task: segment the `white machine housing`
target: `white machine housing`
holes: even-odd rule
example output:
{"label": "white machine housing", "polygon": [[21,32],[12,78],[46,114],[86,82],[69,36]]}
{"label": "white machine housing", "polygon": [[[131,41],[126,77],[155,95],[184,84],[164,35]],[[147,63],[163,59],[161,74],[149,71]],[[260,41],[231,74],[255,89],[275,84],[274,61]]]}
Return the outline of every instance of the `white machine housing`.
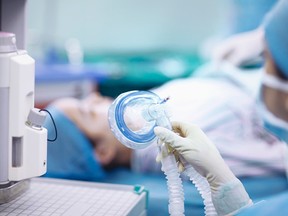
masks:
{"label": "white machine housing", "polygon": [[34,81],[35,73],[35,61],[28,55],[26,51],[20,51],[16,50],[12,52],[8,48],[8,52],[0,52],[0,137],[0,184],[4,184],[8,182],[21,180],[45,174],[47,165],[47,130],[40,125],[36,126],[32,124],[28,120],[28,115],[34,107],[34,91],[35,85]]}

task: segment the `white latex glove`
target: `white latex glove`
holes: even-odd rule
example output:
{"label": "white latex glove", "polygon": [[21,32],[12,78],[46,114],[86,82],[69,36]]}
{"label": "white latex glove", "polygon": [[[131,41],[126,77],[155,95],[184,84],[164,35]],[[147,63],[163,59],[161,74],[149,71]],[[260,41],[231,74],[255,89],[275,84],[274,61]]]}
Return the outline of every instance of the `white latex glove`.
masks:
{"label": "white latex glove", "polygon": [[243,66],[251,64],[256,63],[261,60],[261,55],[264,50],[264,35],[263,31],[261,27],[260,27],[255,30],[235,35],[225,40],[218,45],[216,47],[213,51],[212,56],[212,60],[217,61],[215,62],[227,61],[231,63],[236,66]]}
{"label": "white latex glove", "polygon": [[203,176],[206,178],[210,185],[213,203],[218,215],[230,215],[236,213],[241,209],[251,205],[252,202],[242,184],[234,175],[226,164],[215,146],[202,131],[200,128],[194,125],[178,122],[172,122],[172,125],[174,132],[162,127],[155,127],[154,132],[159,139],[172,147]]}

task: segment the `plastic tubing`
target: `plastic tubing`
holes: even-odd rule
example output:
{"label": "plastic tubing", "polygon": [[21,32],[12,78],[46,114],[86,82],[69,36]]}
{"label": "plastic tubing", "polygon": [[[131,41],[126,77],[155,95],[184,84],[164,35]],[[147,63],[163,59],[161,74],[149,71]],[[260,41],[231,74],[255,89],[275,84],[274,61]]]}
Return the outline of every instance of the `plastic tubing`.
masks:
{"label": "plastic tubing", "polygon": [[[166,144],[162,144],[160,147],[161,154],[166,156],[162,157],[161,161],[162,165],[162,170],[166,176],[167,182],[168,191],[169,199],[169,204],[168,208],[169,210],[169,214],[172,216],[180,216],[184,215],[184,194],[182,180],[180,177],[180,175],[175,157],[173,153],[169,153]],[[164,115],[160,115],[161,117],[157,119],[157,125],[164,127],[171,130],[172,128],[170,122],[166,116]]]}
{"label": "plastic tubing", "polygon": [[[173,154],[169,154],[166,145],[164,144],[161,150],[163,154],[168,156],[162,158],[162,169],[166,176],[169,194],[169,211],[170,215],[183,215],[184,209],[184,195],[182,181],[180,177],[176,160]],[[189,164],[185,162],[185,169],[184,174],[188,176],[191,182],[193,183],[203,199],[205,215],[208,216],[217,216],[217,213],[214,207],[212,200],[210,186],[207,180],[202,176]],[[166,118],[165,112],[161,114],[161,107],[157,106],[152,107],[151,113],[156,111],[158,116],[156,119],[158,126],[166,127],[167,129],[172,130],[172,126],[167,116]]]}
{"label": "plastic tubing", "polygon": [[169,199],[169,204],[168,208],[169,210],[169,214],[172,216],[180,216],[184,215],[184,194],[182,182],[180,176],[175,158],[173,154],[169,154],[168,153],[165,143],[161,150],[163,154],[167,154],[169,155],[166,157],[162,158],[161,162],[162,164],[162,170],[166,176],[167,182],[168,191]]}
{"label": "plastic tubing", "polygon": [[188,176],[193,184],[194,184],[196,188],[199,192],[201,196],[203,199],[204,207],[204,211],[206,216],[217,216],[217,213],[214,207],[212,200],[210,186],[207,180],[207,179],[202,176],[189,164],[185,164],[185,169],[184,174]]}

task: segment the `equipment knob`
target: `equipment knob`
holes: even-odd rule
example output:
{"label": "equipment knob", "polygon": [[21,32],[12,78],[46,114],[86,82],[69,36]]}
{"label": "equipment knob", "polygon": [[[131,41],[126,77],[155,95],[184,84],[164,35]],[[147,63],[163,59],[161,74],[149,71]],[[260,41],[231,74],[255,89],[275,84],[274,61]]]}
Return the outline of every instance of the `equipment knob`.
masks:
{"label": "equipment knob", "polygon": [[46,117],[46,113],[44,112],[39,112],[39,109],[33,108],[32,110],[31,108],[29,115],[28,114],[28,119],[27,123],[31,126],[35,127],[40,128],[42,127],[45,121]]}
{"label": "equipment knob", "polygon": [[0,32],[0,53],[4,53],[15,52],[17,51],[16,43],[16,39],[15,34],[6,32]]}

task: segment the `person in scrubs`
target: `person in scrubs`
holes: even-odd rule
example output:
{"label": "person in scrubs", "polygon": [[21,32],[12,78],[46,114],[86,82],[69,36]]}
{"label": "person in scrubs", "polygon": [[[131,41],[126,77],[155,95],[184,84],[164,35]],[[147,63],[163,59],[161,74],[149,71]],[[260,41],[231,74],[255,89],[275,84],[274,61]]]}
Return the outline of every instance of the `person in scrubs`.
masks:
{"label": "person in scrubs", "polygon": [[[192,125],[182,122],[173,122],[173,128],[174,132],[161,127],[156,127],[154,131],[161,141],[165,142],[175,149],[182,156],[186,162],[190,163],[200,174],[206,178],[210,185],[214,207],[219,215],[232,215],[243,212],[247,215],[253,215],[262,208],[269,205],[270,213],[276,212],[280,210],[282,214],[287,211],[286,208],[279,210],[279,203],[283,208],[283,202],[287,201],[287,195],[282,195],[262,205],[258,203],[257,207],[252,207],[252,202],[248,194],[243,186],[226,164],[214,144],[202,131],[198,126]],[[288,143],[288,60],[288,0],[280,0],[266,17],[263,23],[263,27],[265,42],[265,69],[263,75],[261,88],[259,88],[259,101],[258,108],[263,119],[264,127],[284,142]],[[273,208],[271,204],[276,202],[278,205]]]}

